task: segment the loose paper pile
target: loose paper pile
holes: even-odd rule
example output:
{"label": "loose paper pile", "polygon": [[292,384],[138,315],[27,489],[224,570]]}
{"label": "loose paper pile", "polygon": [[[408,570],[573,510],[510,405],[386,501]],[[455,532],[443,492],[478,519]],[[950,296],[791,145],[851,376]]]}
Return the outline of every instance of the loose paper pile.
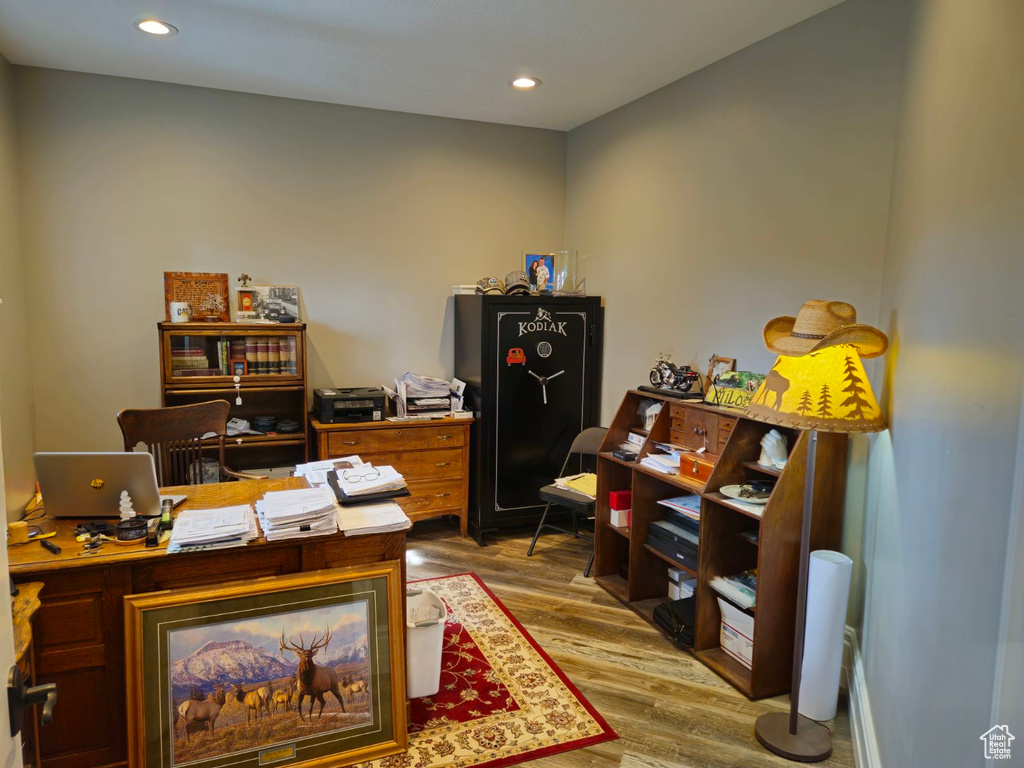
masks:
{"label": "loose paper pile", "polygon": [[701,497],[695,494],[687,494],[687,495],[660,500],[657,503],[679,513],[692,520],[699,522],[701,514]]}
{"label": "loose paper pile", "polygon": [[392,491],[400,491],[406,487],[406,482],[403,476],[391,466],[387,465],[374,467],[370,464],[363,464],[350,469],[340,469],[335,471],[339,487],[346,497],[353,498]]}
{"label": "loose paper pile", "polygon": [[399,505],[391,501],[339,507],[337,511],[337,524],[346,536],[354,536],[407,530],[412,524]]}
{"label": "loose paper pile", "polygon": [[259,536],[259,531],[251,505],[237,505],[222,508],[203,510],[184,510],[179,513],[175,521],[167,549],[168,553],[187,552],[243,546]]}
{"label": "loose paper pile", "polygon": [[328,474],[335,469],[351,468],[365,464],[358,455],[317,461],[304,464],[300,464],[295,467],[295,476],[305,477],[310,486],[319,486],[328,484]]}
{"label": "loose paper pile", "polygon": [[582,473],[576,475],[555,479],[555,485],[561,488],[575,492],[596,501],[597,483],[597,476],[593,473]]}
{"label": "loose paper pile", "polygon": [[336,505],[334,495],[330,488],[315,488],[268,492],[263,499],[256,502],[256,509],[264,536],[269,541],[309,537],[336,533],[338,529],[336,518]]}
{"label": "loose paper pile", "polygon": [[680,458],[678,455],[666,454],[650,454],[640,460],[641,465],[665,474],[678,474],[680,466]]}

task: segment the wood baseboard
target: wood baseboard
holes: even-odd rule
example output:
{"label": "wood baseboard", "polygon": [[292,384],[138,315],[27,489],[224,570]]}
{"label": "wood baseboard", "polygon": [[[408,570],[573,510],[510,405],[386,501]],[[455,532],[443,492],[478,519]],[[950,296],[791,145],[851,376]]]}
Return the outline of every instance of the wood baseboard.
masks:
{"label": "wood baseboard", "polygon": [[855,761],[857,768],[882,768],[864,671],[863,662],[856,633],[852,627],[847,626],[845,631],[844,654],[844,677],[849,696],[849,710],[851,737]]}

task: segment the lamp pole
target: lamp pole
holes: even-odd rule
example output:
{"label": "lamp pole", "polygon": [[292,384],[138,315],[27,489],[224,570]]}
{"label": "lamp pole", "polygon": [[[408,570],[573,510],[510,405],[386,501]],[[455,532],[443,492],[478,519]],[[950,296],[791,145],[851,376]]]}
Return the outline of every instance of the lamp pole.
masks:
{"label": "lamp pole", "polygon": [[818,762],[826,759],[832,752],[831,734],[826,727],[799,714],[799,701],[803,662],[807,591],[814,492],[815,468],[818,437],[817,430],[811,429],[806,432],[807,446],[798,576],[798,589],[796,611],[796,634],[794,642],[790,714],[770,713],[760,716],[755,723],[755,734],[761,744],[771,751],[788,759],[803,762]]}

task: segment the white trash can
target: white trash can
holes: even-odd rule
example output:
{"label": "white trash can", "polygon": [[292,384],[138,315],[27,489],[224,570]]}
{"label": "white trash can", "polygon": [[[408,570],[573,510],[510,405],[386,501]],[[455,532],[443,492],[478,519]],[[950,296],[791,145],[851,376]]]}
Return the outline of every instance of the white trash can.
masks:
{"label": "white trash can", "polygon": [[411,699],[435,695],[439,691],[443,637],[447,611],[443,602],[430,591],[413,587],[407,589],[406,671],[407,685],[407,696]]}

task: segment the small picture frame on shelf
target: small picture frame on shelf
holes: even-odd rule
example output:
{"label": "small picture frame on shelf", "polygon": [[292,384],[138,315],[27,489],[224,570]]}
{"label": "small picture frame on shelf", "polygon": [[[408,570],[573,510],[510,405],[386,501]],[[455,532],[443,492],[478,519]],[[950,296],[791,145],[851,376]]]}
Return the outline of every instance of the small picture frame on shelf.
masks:
{"label": "small picture frame on shelf", "polygon": [[723,357],[713,354],[709,359],[709,367],[705,383],[705,389],[709,389],[723,372],[735,371],[736,359]]}
{"label": "small picture frame on shelf", "polygon": [[232,375],[239,376],[247,374],[247,364],[246,360],[233,359],[231,362]]}
{"label": "small picture frame on shelf", "polygon": [[276,321],[282,318],[299,318],[298,285],[252,285],[236,288],[236,299],[234,305],[234,319],[238,322],[257,320],[269,320]]}
{"label": "small picture frame on shelf", "polygon": [[524,269],[532,292],[541,293],[552,293],[555,288],[555,253],[530,253],[524,252]]}

